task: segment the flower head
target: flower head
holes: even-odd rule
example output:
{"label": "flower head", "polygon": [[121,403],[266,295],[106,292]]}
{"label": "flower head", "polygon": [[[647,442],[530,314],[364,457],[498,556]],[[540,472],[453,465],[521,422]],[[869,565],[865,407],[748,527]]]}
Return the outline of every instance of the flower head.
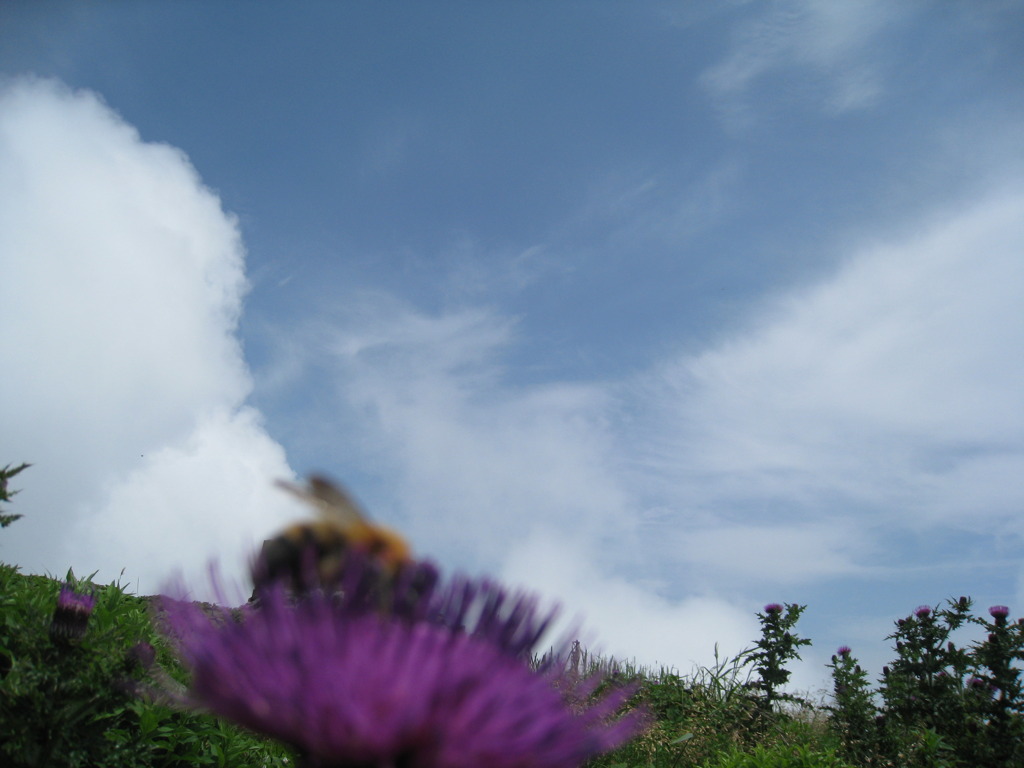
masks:
{"label": "flower head", "polygon": [[[425,622],[453,631],[470,633],[488,640],[507,654],[520,658],[530,658],[538,642],[555,618],[555,610],[541,611],[536,597],[528,594],[511,593],[492,580],[455,577],[443,588],[439,588],[440,573],[430,562],[409,563],[392,575],[384,576],[372,555],[351,551],[329,582],[319,582],[315,573],[307,569],[303,577],[306,584],[315,585],[313,594],[330,594],[331,600],[345,616],[377,614],[408,622]],[[295,593],[287,579],[265,587],[257,587],[250,602],[256,607],[277,591],[286,590],[300,603],[310,592]]]}
{"label": "flower head", "polygon": [[967,681],[967,685],[970,689],[988,694],[990,697],[997,689],[993,685],[984,679],[976,676],[972,676]]}
{"label": "flower head", "polygon": [[989,613],[995,620],[996,626],[1004,626],[1009,613],[1009,608],[1006,606],[1000,605],[996,605],[989,608]]}
{"label": "flower head", "polygon": [[845,658],[849,656],[851,652],[851,648],[846,645],[841,645],[837,650],[838,656]]}
{"label": "flower head", "polygon": [[[296,600],[281,587],[262,590],[257,605],[234,614],[167,599],[163,605],[164,628],[192,673],[191,687],[178,699],[181,704],[204,708],[251,729],[295,746],[309,766],[382,766],[399,764],[424,768],[518,767],[567,768],[627,741],[642,728],[642,713],[613,717],[632,692],[623,688],[596,698],[593,694],[599,679],[574,680],[560,664],[534,670],[528,660],[551,616],[538,611],[532,598],[512,596],[493,583],[462,580],[420,594],[419,600],[406,600],[403,612],[366,609],[353,577],[346,592],[313,591]],[[390,603],[403,603],[399,593]]]}
{"label": "flower head", "polygon": [[132,667],[137,667],[147,671],[152,668],[156,660],[156,650],[152,644],[144,641],[140,641],[129,650],[126,655],[128,663]]}
{"label": "flower head", "polygon": [[780,614],[783,609],[783,605],[776,603],[771,603],[764,606],[764,613],[768,615],[773,615]]}
{"label": "flower head", "polygon": [[932,612],[932,608],[926,605],[922,605],[915,609],[915,616],[919,619],[925,619],[931,616]]}
{"label": "flower head", "polygon": [[69,644],[79,641],[85,635],[90,617],[95,606],[95,599],[92,595],[77,593],[70,584],[65,583],[61,588],[49,629],[49,635],[53,641],[62,644]]}

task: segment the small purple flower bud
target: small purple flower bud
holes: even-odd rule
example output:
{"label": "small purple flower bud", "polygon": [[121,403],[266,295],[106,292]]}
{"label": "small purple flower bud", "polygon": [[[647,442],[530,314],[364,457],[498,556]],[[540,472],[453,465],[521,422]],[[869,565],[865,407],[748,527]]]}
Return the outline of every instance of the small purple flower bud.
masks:
{"label": "small purple flower bud", "polygon": [[842,657],[845,658],[849,656],[851,652],[851,648],[845,645],[841,645],[837,650],[837,654]]}
{"label": "small purple flower bud", "polygon": [[996,605],[989,608],[990,615],[994,618],[996,626],[1000,627],[1005,626],[1009,612],[1009,607],[1002,605]]}
{"label": "small purple flower bud", "polygon": [[883,666],[882,671],[883,676],[887,676],[890,674],[890,670],[888,666]]}
{"label": "small purple flower bud", "polygon": [[984,679],[977,677],[972,677],[968,679],[967,684],[970,689],[977,691],[983,691],[987,693],[991,696],[997,691],[996,687],[987,683]]}
{"label": "small purple flower bud", "polygon": [[776,603],[769,603],[764,608],[764,612],[769,615],[773,615],[780,614],[783,609],[783,605]]}
{"label": "small purple flower bud", "polygon": [[155,662],[156,658],[156,650],[152,644],[143,641],[138,643],[128,651],[127,656],[130,665],[140,667],[145,670],[149,670]]}
{"label": "small purple flower bud", "polygon": [[926,619],[930,617],[932,613],[932,607],[925,605],[923,605],[918,607],[915,611],[915,616],[920,619]]}
{"label": "small purple flower bud", "polygon": [[95,598],[88,594],[82,594],[76,593],[70,584],[64,584],[58,596],[57,604],[49,628],[49,634],[52,641],[61,644],[71,644],[79,641],[86,633],[89,619],[95,606]]}

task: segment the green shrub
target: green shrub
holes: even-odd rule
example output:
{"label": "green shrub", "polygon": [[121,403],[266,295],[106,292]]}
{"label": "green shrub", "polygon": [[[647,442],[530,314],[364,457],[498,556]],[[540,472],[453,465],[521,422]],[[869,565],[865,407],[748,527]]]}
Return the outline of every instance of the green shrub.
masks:
{"label": "green shrub", "polygon": [[[18,492],[9,489],[9,479],[15,476],[31,465],[24,463],[12,469],[9,464],[0,470],[0,502],[7,502]],[[23,516],[19,514],[0,513],[0,527],[6,527]]]}
{"label": "green shrub", "polygon": [[776,745],[768,747],[759,746],[750,751],[734,749],[704,763],[702,768],[850,768],[849,764],[844,762],[830,749],[819,749],[803,745]]}
{"label": "green shrub", "polygon": [[[128,595],[118,583],[102,586],[76,581],[70,572],[66,584],[41,576],[22,576],[15,567],[0,564],[0,764],[14,768],[42,766],[96,766],[127,767],[196,765],[237,766],[284,765],[290,754],[283,749],[208,716],[177,712],[136,696],[136,679],[142,674],[132,650],[141,641],[153,644],[165,668],[180,673],[152,629],[147,599]],[[95,600],[79,637],[76,632],[54,631],[62,587]]]}

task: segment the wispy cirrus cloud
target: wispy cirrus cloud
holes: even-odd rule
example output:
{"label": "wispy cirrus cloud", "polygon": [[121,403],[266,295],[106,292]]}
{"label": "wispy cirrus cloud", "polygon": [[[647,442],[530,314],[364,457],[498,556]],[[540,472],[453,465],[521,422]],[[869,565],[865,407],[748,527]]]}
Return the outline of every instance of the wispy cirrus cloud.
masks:
{"label": "wispy cirrus cloud", "polygon": [[503,357],[515,342],[515,325],[506,317],[481,309],[426,314],[376,295],[367,303],[349,302],[364,309],[326,330],[318,342],[331,360],[342,409],[354,419],[353,431],[363,436],[366,452],[384,463],[376,468],[390,477],[390,503],[399,505],[417,539],[446,547],[448,554],[475,568],[494,562],[509,545],[540,525],[567,534],[577,527],[599,531],[613,518],[622,498],[611,478],[601,478],[609,446],[603,414],[608,400],[600,388],[575,383],[517,387],[506,381]]}
{"label": "wispy cirrus cloud", "polygon": [[[666,363],[643,384],[652,414],[635,438],[635,448],[685,517],[687,509],[701,530],[686,550],[726,573],[736,573],[735,549],[746,536],[736,525],[760,528],[766,542],[777,532],[783,544],[794,530],[822,534],[802,558],[780,557],[763,564],[762,574],[787,579],[856,572],[859,566],[879,564],[885,538],[896,531],[931,526],[949,529],[1005,531],[1024,536],[1017,513],[1024,497],[1014,478],[1024,470],[1024,427],[1018,397],[1024,382],[1024,361],[1010,352],[1024,346],[1024,312],[1018,299],[1024,275],[1019,248],[1024,239],[1024,195],[1011,191],[991,196],[968,209],[924,221],[915,236],[855,250],[832,278],[764,306],[747,330],[716,347]],[[844,533],[843,518],[854,519],[859,535]]]}
{"label": "wispy cirrus cloud", "polygon": [[884,95],[885,63],[877,58],[874,40],[915,11],[914,5],[877,2],[790,0],[769,5],[759,14],[738,23],[732,35],[732,45],[723,59],[703,72],[699,81],[716,100],[726,120],[735,125],[742,125],[750,116],[751,91],[757,83],[785,70],[796,71],[797,77],[789,82],[790,98],[794,88],[808,100],[828,112],[835,113],[854,111],[872,106]]}

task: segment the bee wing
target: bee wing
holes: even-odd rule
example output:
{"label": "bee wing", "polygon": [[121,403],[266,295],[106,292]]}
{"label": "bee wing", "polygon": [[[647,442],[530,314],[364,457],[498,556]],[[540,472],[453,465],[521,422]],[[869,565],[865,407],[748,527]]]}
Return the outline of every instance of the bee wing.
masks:
{"label": "bee wing", "polygon": [[281,480],[276,484],[314,507],[321,516],[334,519],[345,526],[365,524],[368,519],[351,496],[341,488],[322,476],[312,474],[308,481],[308,488]]}

